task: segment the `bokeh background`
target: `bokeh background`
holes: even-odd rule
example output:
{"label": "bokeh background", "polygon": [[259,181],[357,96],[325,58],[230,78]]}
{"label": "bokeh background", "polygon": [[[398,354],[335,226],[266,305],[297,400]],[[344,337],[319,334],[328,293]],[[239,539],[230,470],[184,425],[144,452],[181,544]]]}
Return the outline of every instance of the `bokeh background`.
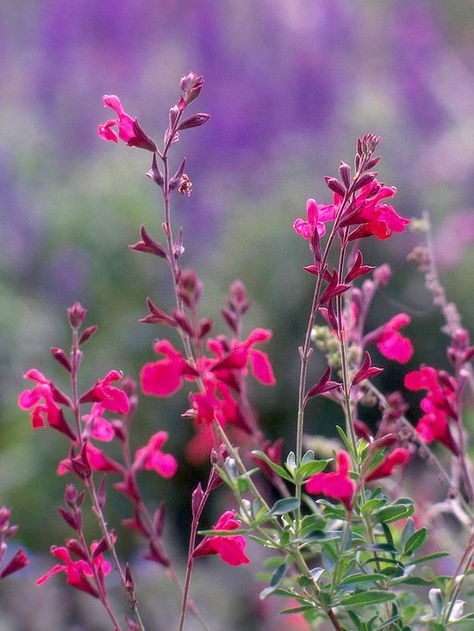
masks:
{"label": "bokeh background", "polygon": [[[165,332],[139,323],[147,294],[163,307],[172,303],[168,271],[154,259],[128,251],[127,245],[137,240],[140,222],[158,236],[162,216],[158,191],[143,175],[149,167],[148,153],[102,142],[95,130],[109,116],[102,107],[102,94],[114,92],[148,132],[160,138],[167,121],[168,108],[178,99],[180,76],[192,69],[204,73],[206,83],[197,108],[213,115],[209,125],[184,133],[174,152],[176,163],[186,154],[194,194],[175,200],[175,221],[184,226],[185,265],[195,267],[205,283],[203,311],[223,326],[219,313],[228,284],[237,277],[245,282],[255,303],[247,323],[273,329],[275,337],[269,349],[279,386],[270,391],[254,387],[262,425],[270,437],[284,436],[290,449],[295,406],[298,356],[311,284],[301,267],[308,263],[308,250],[290,228],[295,217],[303,214],[307,197],[330,200],[322,176],[336,173],[340,158],[350,162],[356,137],[367,130],[382,135],[380,178],[398,188],[396,207],[404,217],[431,213],[438,262],[450,299],[456,300],[468,328],[474,313],[473,239],[474,95],[474,16],[470,0],[368,0],[360,2],[329,0],[200,0],[97,0],[4,0],[0,5],[0,360],[0,503],[12,506],[14,520],[21,524],[20,541],[32,552],[33,564],[0,591],[0,629],[101,629],[101,615],[84,611],[81,595],[59,592],[60,579],[36,592],[32,582],[50,562],[41,555],[69,534],[55,513],[64,488],[53,472],[65,441],[49,432],[31,432],[28,418],[15,407],[23,372],[32,365],[58,380],[64,378],[48,354],[50,346],[68,346],[65,308],[78,299],[89,309],[89,322],[99,324],[99,332],[85,350],[83,388],[114,366],[137,378],[141,366],[152,357],[152,340]],[[388,260],[395,273],[392,283],[377,299],[370,320],[375,327],[402,309],[413,317],[409,332],[417,347],[413,367],[424,362],[446,367],[444,338],[439,332],[441,320],[423,287],[423,278],[405,258],[420,236],[405,233],[387,242],[367,244],[367,260],[376,265]],[[202,561],[217,576],[212,585],[198,572],[194,596],[202,597],[216,628],[292,628],[256,602],[257,586],[247,574]],[[164,484],[151,475],[143,479],[152,503],[163,497],[168,505],[170,545],[181,559],[186,543],[190,491],[206,472],[183,461],[176,478]],[[172,451],[180,456],[193,431],[180,414],[186,405],[185,394],[170,400],[143,400],[135,424],[137,445],[160,427],[169,430]],[[150,593],[149,617],[160,589],[164,597],[155,627],[165,629],[176,614],[176,595],[156,566],[136,565]],[[332,435],[335,410],[315,406],[308,418],[308,432]],[[391,365],[384,374],[385,387],[393,389],[401,385],[403,371]],[[109,498],[110,522],[129,509],[124,499]],[[41,614],[29,619],[21,605],[26,593]],[[226,500],[224,491],[209,514],[210,521]],[[125,553],[136,543],[123,533]]]}

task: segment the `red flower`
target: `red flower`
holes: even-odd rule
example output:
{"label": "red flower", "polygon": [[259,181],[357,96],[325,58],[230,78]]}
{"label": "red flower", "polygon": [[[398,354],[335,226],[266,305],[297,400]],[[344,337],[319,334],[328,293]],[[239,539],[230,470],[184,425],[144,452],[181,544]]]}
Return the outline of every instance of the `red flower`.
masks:
{"label": "red flower", "polygon": [[399,329],[409,324],[411,319],[406,313],[400,313],[392,318],[389,322],[369,336],[375,343],[379,351],[384,357],[402,364],[406,363],[412,358],[414,350],[410,339],[404,337],[399,333]]}
{"label": "red flower", "polygon": [[324,222],[334,220],[335,216],[335,205],[318,205],[314,199],[307,199],[307,221],[300,218],[296,219],[293,225],[295,232],[307,240],[311,240],[316,229],[320,238],[326,233],[326,227]]}
{"label": "red flower", "polygon": [[66,421],[63,413],[57,402],[64,403],[64,399],[50,380],[46,379],[44,375],[36,369],[32,369],[24,374],[24,378],[34,381],[39,384],[30,390],[25,390],[19,395],[18,404],[21,409],[26,410],[31,410],[31,417],[33,429],[44,427],[46,423],[55,429],[65,434],[74,440],[76,438]]}
{"label": "red flower", "polygon": [[156,433],[151,437],[146,446],[136,451],[134,466],[139,469],[143,468],[147,470],[153,470],[165,478],[169,478],[173,477],[177,469],[177,462],[173,455],[163,453],[160,448],[168,439],[168,432],[161,431]]}
{"label": "red flower", "polygon": [[81,416],[86,423],[86,434],[96,440],[107,442],[112,441],[115,435],[115,432],[110,422],[103,417],[104,412],[104,408],[103,404],[98,402],[93,404],[90,414]]}
{"label": "red flower", "polygon": [[[57,564],[50,570],[36,581],[36,585],[41,585],[58,572],[66,572],[67,580],[68,584],[95,597],[99,596],[97,589],[89,579],[89,577],[93,577],[94,573],[92,567],[84,560],[73,561],[67,549],[63,547],[52,546],[51,552],[55,557],[63,561],[63,564]],[[98,554],[93,561],[96,571],[101,579],[110,572],[110,564],[104,560],[102,554]],[[98,544],[94,542],[91,546],[91,552],[93,553]],[[102,587],[105,588],[105,583],[102,583]]]}
{"label": "red flower", "polygon": [[420,406],[424,414],[420,419],[415,429],[426,443],[438,440],[451,450],[456,456],[460,451],[452,436],[449,425],[449,420],[457,420],[457,384],[453,377],[442,371],[436,371],[433,367],[424,366],[418,371],[412,371],[405,376],[405,387],[411,391],[428,390],[427,396],[422,399]]}
{"label": "red flower", "polygon": [[218,357],[217,361],[208,361],[208,367],[221,381],[228,382],[233,386],[232,375],[229,375],[229,371],[242,370],[249,365],[254,376],[257,380],[266,385],[274,385],[275,380],[272,368],[267,354],[253,347],[259,343],[269,341],[272,336],[271,331],[259,328],[255,328],[249,335],[246,341],[240,342],[236,340],[232,340],[230,344],[230,352],[226,352],[223,340],[208,340],[208,346]]}
{"label": "red flower", "polygon": [[[210,535],[205,537],[195,549],[193,553],[193,557],[205,556],[209,555],[218,554],[222,560],[230,565],[235,566],[250,563],[250,561],[245,554],[246,540],[242,535],[226,536],[212,536]],[[240,528],[240,521],[236,519],[233,511],[226,511],[211,530],[234,530]]]}
{"label": "red flower", "polygon": [[403,448],[397,448],[387,455],[381,463],[367,476],[366,480],[370,481],[393,475],[394,467],[406,464],[410,457],[409,452]]}
{"label": "red flower", "polygon": [[124,391],[110,384],[113,382],[122,379],[122,374],[116,370],[112,370],[102,379],[98,380],[94,386],[86,393],[81,398],[81,402],[89,402],[87,401],[101,402],[103,409],[116,413],[127,414],[130,410],[130,402],[128,397]]}
{"label": "red flower", "polygon": [[[114,95],[104,95],[103,99],[104,105],[112,108],[116,113],[118,118],[114,119],[110,119],[103,124],[99,125],[97,130],[100,137],[107,141],[111,141],[118,143],[119,138],[125,142],[128,146],[133,146],[145,149],[153,152],[156,151],[156,145],[152,139],[147,136],[140,126],[137,119],[132,117],[124,111],[119,98]],[[112,128],[117,125],[118,133]]]}
{"label": "red flower", "polygon": [[163,355],[166,357],[158,361],[145,364],[141,371],[141,383],[144,394],[155,396],[164,397],[170,396],[180,389],[184,378],[194,378],[197,374],[195,370],[191,367],[181,353],[180,354],[168,340],[162,340],[154,345],[155,352]]}
{"label": "red flower", "polygon": [[[393,207],[381,202],[382,200],[395,195],[396,189],[374,180],[361,188],[356,196],[354,205],[349,207],[348,212],[342,218],[340,227],[359,225],[354,231],[350,233],[349,239],[352,240],[373,235],[382,240],[389,238],[393,232],[403,232],[411,220],[399,216]],[[344,198],[335,192],[334,199],[334,206],[337,214]]]}
{"label": "red flower", "polygon": [[348,476],[350,465],[350,458],[348,453],[344,451],[339,451],[336,456],[337,462],[337,467],[335,472],[329,473],[318,473],[310,477],[306,484],[307,493],[320,494],[330,498],[342,501],[348,510],[352,507],[352,498],[355,486],[354,481]]}

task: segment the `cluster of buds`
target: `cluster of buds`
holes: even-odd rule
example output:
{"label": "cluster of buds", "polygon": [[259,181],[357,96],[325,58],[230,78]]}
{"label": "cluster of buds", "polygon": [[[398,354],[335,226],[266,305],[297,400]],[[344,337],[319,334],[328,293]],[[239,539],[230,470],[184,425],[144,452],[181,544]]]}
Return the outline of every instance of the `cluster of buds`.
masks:
{"label": "cluster of buds", "polygon": [[3,579],[25,567],[29,562],[29,560],[21,548],[17,550],[10,560],[3,565],[3,562],[7,553],[8,547],[6,542],[14,536],[18,530],[18,526],[10,524],[10,510],[6,507],[0,507],[0,579]]}

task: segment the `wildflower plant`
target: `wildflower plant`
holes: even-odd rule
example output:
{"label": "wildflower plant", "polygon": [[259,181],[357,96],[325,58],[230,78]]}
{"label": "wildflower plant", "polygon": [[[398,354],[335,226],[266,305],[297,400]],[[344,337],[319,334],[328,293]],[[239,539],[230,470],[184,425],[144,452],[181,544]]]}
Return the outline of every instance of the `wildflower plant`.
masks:
{"label": "wildflower plant", "polygon": [[[86,310],[77,303],[68,310],[71,350],[50,349],[66,375],[58,385],[34,368],[24,374],[32,385],[19,395],[19,406],[30,413],[33,429],[50,428],[63,434],[66,444],[56,472],[69,477],[59,514],[74,536],[50,550],[58,562],[36,582],[39,586],[61,572],[69,585],[100,601],[114,629],[154,628],[141,614],[139,586],[129,565],[121,560],[118,527],[107,524],[106,511],[110,488],[128,498],[132,510],[123,523],[140,535],[146,548],[142,556],[165,568],[181,594],[178,629],[184,629],[187,614],[195,615],[206,629],[206,615],[190,600],[193,566],[204,556],[216,556],[231,566],[252,565],[249,538],[267,550],[262,576],[268,581],[259,598],[283,597],[289,600],[281,614],[299,614],[312,629],[324,623],[335,629],[375,630],[442,629],[474,618],[463,610],[461,595],[474,558],[473,510],[474,490],[463,417],[463,392],[473,384],[470,362],[474,354],[467,332],[455,318],[437,277],[428,245],[414,255],[428,276],[427,285],[445,314],[451,373],[427,365],[405,374],[406,391],[422,392],[421,412],[415,426],[407,418],[408,407],[401,392],[382,393],[377,385],[382,368],[373,364],[374,349],[387,359],[404,367],[416,352],[408,336],[410,316],[396,312],[390,320],[367,332],[367,318],[375,293],[390,281],[391,272],[387,265],[376,267],[363,260],[365,240],[400,238],[411,223],[391,205],[397,189],[380,181],[376,172],[378,136],[369,133],[358,139],[353,165],[341,161],[338,176],[324,179],[331,195],[327,204],[308,199],[305,218],[295,218],[293,227],[309,257],[302,274],[314,284],[304,338],[299,348],[299,386],[296,395],[294,449],[283,455],[282,439],[272,442],[265,437],[249,396],[249,378],[268,388],[276,385],[268,353],[273,333],[261,327],[245,333],[245,316],[252,304],[242,281],[232,283],[222,313],[227,334],[202,312],[203,284],[195,271],[183,266],[185,228],[173,224],[172,196],[191,196],[193,186],[184,160],[172,167],[171,154],[182,133],[208,122],[208,113],[188,113],[204,86],[201,74],[191,73],[181,79],[181,95],[171,110],[161,143],[153,139],[123,107],[118,96],[104,95],[104,102],[117,116],[98,126],[99,137],[152,153],[148,178],[158,187],[163,203],[162,238],[141,226],[139,239],[129,249],[156,257],[168,266],[176,302],[170,307],[149,296],[143,322],[157,327],[160,334],[139,377],[142,394],[160,399],[186,389],[189,404],[180,414],[196,431],[185,453],[194,462],[211,459],[207,483],[196,485],[190,503],[191,525],[187,563],[183,582],[164,544],[165,510],[163,502],[152,515],[140,487],[137,473],[146,469],[168,480],[179,468],[179,455],[167,452],[168,434],[160,428],[133,453],[129,442],[138,406],[137,384],[114,368],[83,390],[79,379],[84,347],[97,328],[86,323]],[[435,533],[431,542],[426,526],[430,519],[417,509],[417,501],[400,492],[400,473],[407,467],[431,467],[441,479],[444,495],[439,505],[463,526],[465,545],[450,575],[437,575],[435,562],[448,554],[439,551]],[[344,413],[345,427],[336,426],[340,444],[332,455],[305,448],[305,415],[318,396],[329,400]],[[224,483],[236,499],[208,530],[200,521],[209,498]],[[131,611],[123,620],[114,610],[106,584],[113,571],[117,574]],[[93,510],[102,538],[93,541],[84,528],[83,510]],[[359,418],[363,405],[378,410],[379,421],[371,428]],[[439,442],[452,468],[447,468],[430,449]],[[316,376],[311,360],[318,353],[327,366]],[[160,336],[170,329],[170,339]]]}

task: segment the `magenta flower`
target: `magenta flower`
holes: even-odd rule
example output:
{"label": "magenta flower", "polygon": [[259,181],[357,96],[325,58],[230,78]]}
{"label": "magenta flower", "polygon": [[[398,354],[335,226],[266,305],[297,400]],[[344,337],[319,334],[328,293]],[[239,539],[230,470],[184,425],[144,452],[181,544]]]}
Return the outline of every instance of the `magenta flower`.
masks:
{"label": "magenta flower", "polygon": [[[393,207],[382,202],[382,200],[395,195],[396,191],[395,187],[386,186],[375,179],[361,188],[355,199],[354,206],[349,208],[349,212],[342,217],[341,227],[359,225],[350,235],[348,239],[352,240],[373,235],[382,240],[389,238],[393,232],[403,232],[410,223],[409,219],[399,216]],[[334,205],[337,215],[343,200],[342,196],[335,192],[334,199]]]}
{"label": "magenta flower", "polygon": [[145,364],[141,371],[141,383],[144,394],[162,397],[167,397],[172,395],[180,389],[185,377],[194,378],[197,374],[195,370],[190,366],[182,354],[178,352],[168,340],[161,340],[153,347],[156,353],[164,355],[166,357],[157,361]]}
{"label": "magenta flower", "polygon": [[[140,126],[137,119],[132,117],[124,111],[120,99],[114,95],[104,95],[103,100],[105,105],[113,109],[117,115],[117,119],[110,119],[103,124],[99,125],[97,130],[100,137],[107,141],[111,141],[118,143],[119,138],[124,141],[127,145],[142,148],[150,151],[155,152],[157,148],[155,142],[149,137],[145,133]],[[117,126],[117,132],[113,128]]]}
{"label": "magenta flower", "polygon": [[[64,562],[56,565],[36,581],[36,585],[40,585],[47,581],[55,574],[61,572],[65,572],[68,584],[97,598],[99,597],[99,593],[89,578],[94,576],[94,572],[90,564],[84,560],[73,561],[67,548],[52,546],[51,551],[52,555]],[[105,584],[102,579],[106,575],[110,572],[111,567],[109,563],[103,559],[103,554],[101,553],[94,557],[93,563],[96,571],[102,582],[102,586],[105,590]],[[91,550],[92,556],[98,544],[94,542],[91,546]]]}
{"label": "magenta flower", "polygon": [[308,493],[324,496],[342,501],[349,511],[352,504],[352,499],[355,487],[354,481],[349,477],[350,459],[349,454],[344,451],[339,451],[336,456],[337,464],[336,472],[326,473],[318,473],[310,477],[306,484],[306,489]]}
{"label": "magenta flower", "polygon": [[116,413],[127,414],[130,410],[130,402],[126,393],[118,387],[111,385],[114,382],[122,379],[122,374],[116,370],[112,370],[102,379],[98,380],[92,388],[81,397],[81,402],[98,402],[102,404],[103,409]]}
{"label": "magenta flower", "polygon": [[30,369],[23,377],[39,384],[30,390],[25,390],[19,395],[18,402],[19,407],[24,410],[30,411],[33,429],[43,427],[47,424],[75,440],[75,435],[67,424],[62,409],[56,404],[65,402],[64,398],[55,387],[53,383],[49,380],[39,371],[35,369]]}
{"label": "magenta flower", "polygon": [[135,457],[134,466],[138,469],[154,470],[160,475],[165,478],[169,478],[173,477],[177,469],[177,460],[170,454],[166,454],[160,449],[168,439],[168,432],[161,431],[154,434],[143,448],[137,450]]}
{"label": "magenta flower", "polygon": [[367,476],[366,480],[371,481],[390,476],[393,474],[395,467],[404,465],[408,462],[410,455],[408,451],[404,448],[397,448],[387,455],[381,463]]}
{"label": "magenta flower", "polygon": [[[225,563],[234,566],[250,563],[250,559],[245,555],[246,541],[242,535],[226,536],[215,536],[207,535],[195,549],[193,553],[193,557],[197,557],[218,554]],[[240,521],[236,519],[233,511],[225,511],[211,530],[234,530],[240,528]]]}
{"label": "magenta flower", "polygon": [[97,402],[93,404],[90,414],[84,415],[83,414],[82,419],[86,424],[86,430],[85,435],[97,440],[107,442],[112,441],[115,435],[115,432],[110,422],[106,419],[103,416],[105,410],[103,404]]}
{"label": "magenta flower", "polygon": [[293,225],[295,232],[310,241],[311,240],[316,230],[321,238],[327,230],[324,222],[334,220],[335,216],[335,205],[318,205],[314,199],[307,199],[307,219],[306,221],[300,218],[296,219]]}
{"label": "magenta flower", "polygon": [[399,333],[399,329],[409,324],[411,319],[406,313],[400,313],[392,318],[389,322],[375,331],[374,334],[369,334],[369,338],[374,341],[380,353],[386,358],[397,362],[403,364],[407,363],[412,358],[414,350],[412,343],[409,338],[403,336]]}
{"label": "magenta flower", "polygon": [[453,377],[442,371],[436,371],[433,367],[424,366],[418,371],[412,371],[405,376],[405,387],[411,391],[428,390],[427,395],[421,400],[420,407],[425,414],[420,418],[416,430],[427,444],[437,440],[442,443],[456,455],[459,453],[459,449],[451,433],[449,425],[449,420],[457,420],[457,384]]}

